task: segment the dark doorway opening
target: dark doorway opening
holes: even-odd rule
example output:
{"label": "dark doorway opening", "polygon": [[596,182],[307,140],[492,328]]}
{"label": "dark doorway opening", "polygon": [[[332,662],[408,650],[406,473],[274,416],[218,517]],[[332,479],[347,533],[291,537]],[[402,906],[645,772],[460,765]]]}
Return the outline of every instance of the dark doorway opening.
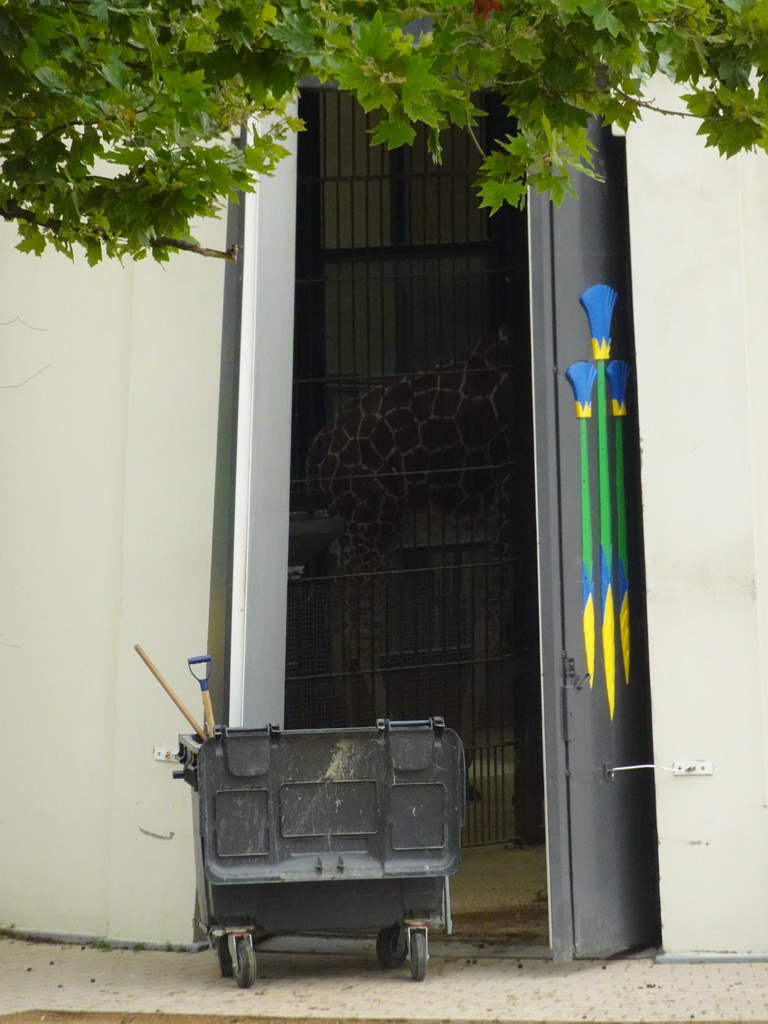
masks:
{"label": "dark doorway opening", "polygon": [[[299,138],[291,509],[297,514],[321,506],[343,521],[343,533],[289,582],[285,722],[287,729],[370,725],[377,717],[398,720],[440,716],[463,737],[469,765],[464,865],[454,885],[455,931],[460,935],[540,946],[548,944],[542,767],[540,675],[530,345],[528,243],[525,213],[506,209],[489,218],[473,190],[481,156],[467,132],[444,133],[442,164],[433,163],[424,135],[411,148],[391,152],[369,146],[370,119],[346,94],[310,88],[303,92],[299,110],[307,128]],[[511,129],[499,100],[487,95],[478,138],[481,148]]]}

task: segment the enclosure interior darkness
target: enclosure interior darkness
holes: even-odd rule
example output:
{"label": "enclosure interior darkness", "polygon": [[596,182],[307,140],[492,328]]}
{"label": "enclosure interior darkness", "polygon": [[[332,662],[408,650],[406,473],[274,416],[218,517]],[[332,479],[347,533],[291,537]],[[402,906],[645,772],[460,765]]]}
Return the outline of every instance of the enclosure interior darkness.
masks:
{"label": "enclosure interior darkness", "polygon": [[480,208],[474,185],[488,142],[511,129],[496,97],[482,97],[483,117],[474,132],[443,132],[442,164],[433,162],[424,132],[411,147],[392,151],[369,145],[372,120],[347,96],[335,90],[304,89],[298,109],[307,129],[299,135],[291,506],[293,522],[326,514],[342,532],[289,581],[285,727],[310,728],[371,725],[377,717],[399,720],[440,716],[463,737],[468,760],[468,795],[464,845],[536,843],[544,838],[530,352],[528,246],[525,212],[506,209],[492,216]]}

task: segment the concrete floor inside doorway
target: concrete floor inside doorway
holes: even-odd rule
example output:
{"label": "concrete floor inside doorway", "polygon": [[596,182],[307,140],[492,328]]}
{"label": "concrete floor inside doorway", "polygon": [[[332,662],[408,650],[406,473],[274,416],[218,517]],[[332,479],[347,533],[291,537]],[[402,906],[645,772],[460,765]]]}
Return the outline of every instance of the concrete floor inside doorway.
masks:
{"label": "concrete floor inside doorway", "polygon": [[516,947],[535,947],[539,955],[549,956],[549,934],[545,844],[517,848],[511,845],[499,844],[463,849],[461,869],[450,883],[454,939]]}

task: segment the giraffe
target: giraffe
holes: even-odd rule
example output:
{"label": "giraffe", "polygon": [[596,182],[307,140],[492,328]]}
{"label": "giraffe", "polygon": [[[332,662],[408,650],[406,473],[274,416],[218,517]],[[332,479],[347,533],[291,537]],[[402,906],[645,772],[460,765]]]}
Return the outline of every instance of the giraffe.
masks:
{"label": "giraffe", "polygon": [[[366,723],[384,715],[383,684],[374,659],[375,637],[381,634],[386,598],[382,575],[408,514],[442,518],[449,512],[456,521],[470,522],[490,513],[495,524],[491,563],[509,549],[509,505],[515,466],[511,432],[513,397],[510,344],[502,331],[491,342],[481,343],[462,358],[435,366],[432,370],[379,385],[347,401],[312,440],[306,462],[307,483],[328,493],[332,512],[344,520],[346,527],[338,542],[338,572],[343,587],[341,653],[332,669],[347,677],[343,701],[350,715]],[[484,573],[473,573],[472,586],[492,591],[487,620],[477,615],[474,625],[474,657],[480,666],[488,661],[489,648],[499,643],[498,598],[500,580],[486,565]],[[374,682],[367,688],[362,680],[366,670]]]}

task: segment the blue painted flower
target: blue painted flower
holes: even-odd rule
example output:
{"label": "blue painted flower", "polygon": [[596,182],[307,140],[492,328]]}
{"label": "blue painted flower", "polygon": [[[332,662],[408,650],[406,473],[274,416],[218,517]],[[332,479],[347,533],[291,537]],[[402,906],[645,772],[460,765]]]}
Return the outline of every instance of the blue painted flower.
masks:
{"label": "blue painted flower", "polygon": [[631,372],[631,368],[628,363],[622,360],[611,360],[606,367],[606,375],[609,381],[612,400],[613,416],[626,416],[626,394],[628,378]]}
{"label": "blue painted flower", "polygon": [[580,297],[580,301],[587,315],[593,342],[593,354],[595,359],[608,359],[610,352],[610,329],[613,310],[619,294],[608,285],[598,284],[587,289]]}
{"label": "blue painted flower", "polygon": [[579,361],[574,363],[566,370],[565,375],[573,390],[575,402],[576,414],[578,418],[586,418],[591,417],[592,407],[592,391],[597,375],[597,370],[591,363],[584,361]]}

